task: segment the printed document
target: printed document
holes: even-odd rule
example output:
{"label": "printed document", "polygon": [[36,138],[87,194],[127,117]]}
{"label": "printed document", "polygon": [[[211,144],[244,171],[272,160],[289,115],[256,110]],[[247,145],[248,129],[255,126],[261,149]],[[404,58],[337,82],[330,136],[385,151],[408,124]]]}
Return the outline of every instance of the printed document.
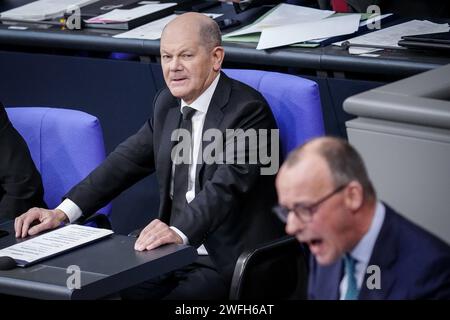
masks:
{"label": "printed document", "polygon": [[30,239],[0,250],[0,256],[8,256],[16,260],[17,265],[23,267],[37,262],[44,259],[102,238],[114,234],[111,230],[71,224]]}

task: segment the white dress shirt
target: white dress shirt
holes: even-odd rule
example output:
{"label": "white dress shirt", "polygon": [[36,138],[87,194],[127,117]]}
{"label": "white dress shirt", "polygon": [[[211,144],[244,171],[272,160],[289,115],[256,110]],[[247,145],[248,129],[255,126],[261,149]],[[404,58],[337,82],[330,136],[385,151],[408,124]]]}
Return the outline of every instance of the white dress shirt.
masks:
{"label": "white dress shirt", "polygon": [[[385,206],[381,202],[377,201],[376,206],[375,213],[368,231],[358,243],[355,247],[350,253],[353,258],[357,260],[355,266],[355,275],[357,283],[358,289],[361,290],[362,283],[364,279],[370,258],[372,254],[373,248],[377,239],[383,223],[385,215]],[[348,282],[347,281],[347,275],[344,276],[340,283],[340,299],[343,300],[345,296],[347,289]]]}
{"label": "white dress shirt", "polygon": [[[193,143],[192,158],[192,164],[189,165],[189,174],[188,189],[186,195],[187,202],[190,203],[195,197],[195,187],[196,167],[197,159],[198,161],[199,150],[201,146],[203,127],[207,111],[213,95],[216,89],[220,77],[220,73],[213,81],[209,87],[193,102],[189,106],[185,101],[181,100],[181,106],[180,110],[183,114],[183,107],[188,106],[196,110],[191,120],[192,122],[192,139]],[[71,223],[79,218],[82,214],[82,210],[74,202],[67,198],[56,208],[62,210],[66,215]],[[176,228],[171,226],[170,228],[174,230],[183,240],[183,244],[189,244],[189,240],[183,232]],[[172,198],[173,192],[173,176],[175,167],[172,163],[172,177],[170,183],[170,195]],[[208,254],[205,247],[202,244],[197,250],[199,255],[206,255]]]}

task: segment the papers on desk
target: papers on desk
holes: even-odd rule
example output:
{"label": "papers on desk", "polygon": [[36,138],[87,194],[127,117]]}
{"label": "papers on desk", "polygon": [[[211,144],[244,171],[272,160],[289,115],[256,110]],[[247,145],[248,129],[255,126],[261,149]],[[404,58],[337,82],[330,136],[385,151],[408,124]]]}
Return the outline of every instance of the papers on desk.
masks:
{"label": "papers on desk", "polygon": [[132,9],[116,9],[102,15],[86,20],[87,23],[95,24],[96,23],[101,24],[127,22],[162,10],[168,8],[178,5],[175,3],[163,3],[161,4],[148,4],[142,5]]}
{"label": "papers on desk", "polygon": [[226,41],[231,41],[258,42],[257,49],[266,49],[312,41],[304,46],[318,46],[323,41],[331,37],[339,36],[353,33],[357,31],[360,25],[361,14],[356,14],[334,15],[335,11],[322,10],[299,6],[284,4],[280,4],[249,26],[228,34],[222,38]]}
{"label": "papers on desk", "polygon": [[285,4],[280,4],[268,12],[251,25],[226,35],[226,37],[230,37],[254,33],[260,33],[268,28],[288,25],[296,23],[315,21],[325,18],[334,14],[334,11],[315,9],[301,6]]}
{"label": "papers on desk", "polygon": [[256,49],[265,49],[288,45],[315,39],[320,39],[354,33],[358,30],[361,16],[358,14],[352,14],[350,15],[329,18],[316,21],[293,24],[265,29],[262,33]]}
{"label": "papers on desk", "polygon": [[160,39],[163,30],[166,25],[178,16],[173,14],[166,17],[146,24],[123,33],[118,34],[113,36],[115,38],[127,38],[136,39],[155,40]]}
{"label": "papers on desk", "polygon": [[[441,24],[434,23],[426,20],[412,20],[407,22],[390,27],[365,34],[348,40],[351,43],[366,45],[373,45],[403,48],[398,45],[398,41],[400,41],[402,36],[431,33],[444,32],[448,32],[450,29],[449,24],[445,23]],[[355,46],[349,48],[349,54],[365,54],[382,49],[363,48]],[[336,45],[341,46],[342,42],[343,41],[334,43]]]}
{"label": "papers on desk", "polygon": [[0,256],[8,256],[16,260],[17,265],[21,267],[27,266],[42,260],[97,240],[113,234],[113,231],[109,230],[78,225],[67,225],[67,226],[57,229],[36,237],[16,244],[0,250]]}
{"label": "papers on desk", "polygon": [[[177,15],[173,14],[164,18],[157,20],[151,22],[123,33],[118,34],[113,36],[115,38],[127,38],[134,39],[153,40],[157,40],[161,38],[161,35],[164,28],[168,23],[177,17]],[[207,13],[206,15],[213,19],[218,17],[222,15],[222,14]]]}
{"label": "papers on desk", "polygon": [[99,0],[38,0],[22,6],[3,12],[0,15],[1,18],[12,19],[41,21],[41,20],[50,19],[62,16],[65,12],[73,6],[81,7],[95,2]]}

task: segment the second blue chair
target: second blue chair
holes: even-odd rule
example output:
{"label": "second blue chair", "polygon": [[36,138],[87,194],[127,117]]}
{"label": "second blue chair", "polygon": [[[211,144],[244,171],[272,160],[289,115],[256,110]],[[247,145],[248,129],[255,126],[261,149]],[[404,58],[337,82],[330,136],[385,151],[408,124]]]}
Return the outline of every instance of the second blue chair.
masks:
{"label": "second blue chair", "polygon": [[[306,299],[307,269],[307,258],[305,252],[294,237],[284,237],[242,253],[237,260],[232,280],[229,296],[231,300],[262,299]],[[273,113],[280,131],[281,150],[283,158],[296,147],[315,137],[325,135],[318,85],[312,81],[292,75],[264,71],[231,69],[223,71],[230,77],[245,83],[257,90],[265,97]]]}

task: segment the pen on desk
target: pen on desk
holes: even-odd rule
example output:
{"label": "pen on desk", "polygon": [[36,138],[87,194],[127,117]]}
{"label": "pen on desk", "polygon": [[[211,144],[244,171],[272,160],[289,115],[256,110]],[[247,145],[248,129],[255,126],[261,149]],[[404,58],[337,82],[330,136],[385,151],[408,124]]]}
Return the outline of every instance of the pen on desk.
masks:
{"label": "pen on desk", "polygon": [[364,44],[352,43],[348,41],[344,41],[341,45],[341,47],[343,50],[347,50],[351,47],[369,48],[374,49],[382,49],[401,50],[405,49],[405,48],[397,46],[388,46],[380,45]]}
{"label": "pen on desk", "polygon": [[4,18],[0,18],[0,21],[3,22],[23,23],[30,24],[37,24],[48,25],[65,26],[66,21],[64,20],[66,19],[61,19],[58,21],[38,21],[32,20],[16,19]]}
{"label": "pen on desk", "polygon": [[179,15],[190,12],[191,11],[181,10],[175,10],[173,13],[177,15]]}

